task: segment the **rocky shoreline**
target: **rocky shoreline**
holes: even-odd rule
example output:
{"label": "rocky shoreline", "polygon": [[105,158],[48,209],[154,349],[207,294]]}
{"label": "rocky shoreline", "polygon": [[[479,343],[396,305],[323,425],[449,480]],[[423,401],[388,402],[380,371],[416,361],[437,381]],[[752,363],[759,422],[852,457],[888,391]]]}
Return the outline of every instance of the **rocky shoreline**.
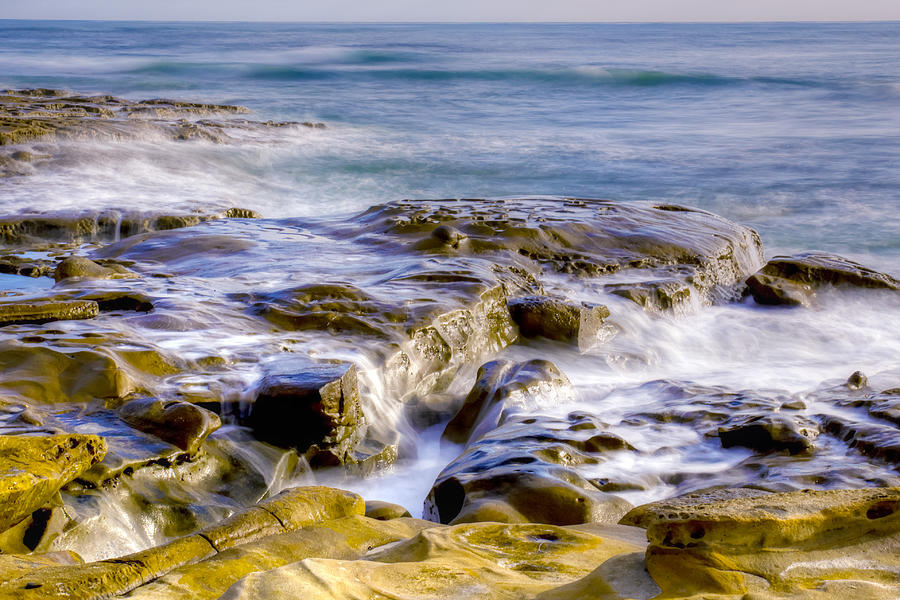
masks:
{"label": "rocky shoreline", "polygon": [[[539,197],[535,198],[397,201],[341,218],[270,219],[240,207],[215,214],[68,212],[0,216],[0,271],[6,285],[0,313],[0,598],[266,598],[289,594],[306,598],[407,597],[448,598],[896,598],[900,591],[897,560],[900,446],[897,387],[873,388],[862,372],[796,395],[761,384],[753,390],[658,379],[598,393],[546,357],[522,360],[517,348],[541,355],[587,357],[621,333],[621,314],[661,322],[716,307],[746,305],[780,311],[814,311],[835,294],[894,299],[900,281],[838,256],[814,253],[765,260],[757,232],[705,211],[673,205]],[[233,119],[240,107],[78,96],[50,90],[19,90],[0,95],[0,145],[11,145],[0,166],[12,164],[23,145],[72,136],[126,136],[150,127],[159,135],[239,144],[223,131],[299,125]],[[351,478],[374,477],[417,461],[425,431],[438,432],[442,447],[455,454],[432,483],[422,506],[400,506],[326,486],[297,485],[328,472]],[[705,470],[676,465],[657,472],[626,467],[690,450],[733,453],[728,469]],[[617,402],[617,393],[648,401]]]}

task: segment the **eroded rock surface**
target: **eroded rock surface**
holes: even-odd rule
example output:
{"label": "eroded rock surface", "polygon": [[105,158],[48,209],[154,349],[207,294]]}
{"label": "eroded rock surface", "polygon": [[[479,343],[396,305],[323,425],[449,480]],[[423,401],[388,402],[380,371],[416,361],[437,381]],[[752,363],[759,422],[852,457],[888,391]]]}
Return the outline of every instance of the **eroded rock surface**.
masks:
{"label": "eroded rock surface", "polygon": [[787,257],[776,257],[767,263],[762,269],[747,280],[747,284],[755,300],[761,304],[775,304],[808,306],[814,301],[816,289],[826,285],[889,290],[900,290],[900,282],[889,275],[872,270],[857,263],[836,255],[824,253],[805,253]]}
{"label": "eroded rock surface", "polygon": [[[230,139],[229,130],[295,126],[321,127],[321,124],[309,123],[258,122],[247,120],[221,117],[249,113],[249,109],[240,106],[208,104],[159,99],[132,101],[107,95],[85,97],[61,90],[44,89],[0,90],[0,146],[17,144],[48,136],[66,139],[76,138],[117,140],[151,133],[177,140],[201,139],[216,142],[225,142]],[[10,159],[21,162],[30,162],[34,159],[30,153],[10,153]]]}
{"label": "eroded rock surface", "polygon": [[663,590],[663,597],[700,597],[717,593],[728,598],[749,597],[743,594],[794,598],[809,597],[840,598],[851,589],[856,589],[857,597],[887,598],[900,592],[896,576],[898,566],[897,549],[900,542],[900,494],[896,488],[823,491],[806,490],[782,494],[737,490],[690,495],[637,508],[623,518],[622,523],[646,527],[649,544],[646,554],[647,570]]}
{"label": "eroded rock surface", "polygon": [[6,530],[46,504],[60,488],[102,459],[106,451],[106,446],[103,440],[95,436],[86,435],[30,436],[14,436],[0,435],[0,532]]}

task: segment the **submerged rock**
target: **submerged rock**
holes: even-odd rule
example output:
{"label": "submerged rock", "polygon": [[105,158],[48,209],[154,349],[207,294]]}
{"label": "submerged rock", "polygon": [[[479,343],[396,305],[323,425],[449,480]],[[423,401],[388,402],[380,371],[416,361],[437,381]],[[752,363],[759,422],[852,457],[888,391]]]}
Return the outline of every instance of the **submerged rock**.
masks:
{"label": "submerged rock", "polygon": [[553,397],[555,401],[561,403],[574,398],[574,391],[567,377],[551,361],[535,360],[517,364],[507,360],[497,360],[486,363],[479,368],[476,381],[456,415],[448,424],[443,433],[443,439],[456,443],[465,444],[475,440],[481,435],[495,428],[505,420],[509,411],[535,404],[541,396]]}
{"label": "submerged rock", "polygon": [[215,413],[187,402],[172,400],[165,401],[155,398],[140,398],[127,402],[118,409],[118,416],[132,427],[171,443],[190,454],[195,454],[206,437],[221,426],[221,420]]}
{"label": "submerged rock", "polygon": [[41,324],[59,320],[90,319],[99,315],[99,304],[91,300],[75,300],[73,301],[50,301],[6,302],[0,303],[0,326],[19,324]]}
{"label": "submerged rock", "polygon": [[755,301],[761,304],[808,305],[813,301],[817,289],[825,285],[892,290],[900,290],[900,282],[889,275],[872,270],[842,257],[825,253],[806,253],[787,257],[777,257],[768,262],[763,268],[746,281]]}
{"label": "submerged rock", "polygon": [[444,439],[467,444],[467,449],[439,474],[425,502],[425,515],[444,524],[478,521],[535,522],[565,525],[594,522],[613,523],[631,507],[629,503],[603,491],[572,469],[573,465],[598,462],[602,452],[633,448],[620,437],[588,427],[580,415],[570,415],[572,421],[516,415],[516,409],[529,409],[537,397],[552,405],[571,401],[575,395],[568,380],[551,362],[536,360],[518,364],[507,361],[493,361],[482,366],[476,382],[459,412],[444,431]]}
{"label": "submerged rock", "polygon": [[119,265],[103,266],[87,258],[83,257],[74,256],[65,259],[58,263],[54,275],[54,279],[58,282],[65,279],[74,278],[107,279],[134,278],[138,275]]}
{"label": "submerged rock", "polygon": [[59,489],[103,458],[106,451],[106,444],[100,437],[90,435],[20,436],[0,435],[0,532],[6,530],[46,504]]}
{"label": "submerged rock", "polygon": [[807,453],[813,449],[813,440],[819,432],[808,427],[800,427],[792,418],[778,414],[752,417],[719,428],[718,433],[724,447],[742,446],[763,452],[784,450],[793,455]]}

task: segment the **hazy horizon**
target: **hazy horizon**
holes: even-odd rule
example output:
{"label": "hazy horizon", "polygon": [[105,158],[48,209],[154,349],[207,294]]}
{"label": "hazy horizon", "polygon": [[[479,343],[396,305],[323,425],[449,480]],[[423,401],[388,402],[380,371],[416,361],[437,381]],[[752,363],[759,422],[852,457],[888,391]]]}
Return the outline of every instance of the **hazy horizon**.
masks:
{"label": "hazy horizon", "polygon": [[551,5],[538,0],[459,0],[451,6],[435,6],[411,0],[390,0],[374,3],[361,0],[335,0],[327,6],[314,2],[301,1],[287,6],[277,0],[259,0],[252,4],[235,0],[200,0],[193,2],[178,0],[160,0],[152,4],[132,4],[109,0],[87,0],[74,4],[66,0],[34,0],[26,5],[9,6],[11,0],[0,0],[0,19],[35,20],[212,21],[370,23],[567,23],[729,23],[752,22],[837,22],[900,21],[900,3],[892,0],[861,0],[851,3],[841,0],[796,0],[790,3],[779,0],[739,0],[726,4],[712,0],[634,0],[626,5],[592,0],[559,0]]}

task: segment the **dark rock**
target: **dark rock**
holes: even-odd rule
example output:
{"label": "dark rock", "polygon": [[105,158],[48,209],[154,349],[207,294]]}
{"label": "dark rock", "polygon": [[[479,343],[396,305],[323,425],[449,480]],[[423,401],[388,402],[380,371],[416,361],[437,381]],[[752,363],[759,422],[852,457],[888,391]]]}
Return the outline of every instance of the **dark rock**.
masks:
{"label": "dark rock", "polygon": [[595,341],[604,321],[609,315],[609,310],[603,305],[577,304],[545,296],[529,296],[511,299],[508,304],[512,318],[519,328],[519,332],[525,337],[543,337],[556,341],[575,344],[582,350],[589,348]]}
{"label": "dark rock", "polygon": [[852,390],[859,390],[868,387],[868,380],[866,376],[861,371],[857,371],[851,374],[846,383],[847,387]]}
{"label": "dark rock", "polygon": [[875,289],[900,290],[900,282],[889,275],[872,270],[842,257],[824,253],[807,253],[786,257],[777,257],[768,262],[763,268],[747,280],[747,284],[756,302],[763,304],[808,305],[813,301],[816,289],[824,285],[847,286]]}
{"label": "dark rock", "polygon": [[718,434],[723,446],[727,448],[737,446],[746,447],[759,452],[779,451],[784,450],[793,455],[807,453],[813,449],[812,438],[818,433],[806,428],[800,428],[793,419],[778,414],[754,417],[720,428]]}
{"label": "dark rock", "polygon": [[186,402],[174,400],[165,401],[155,398],[141,398],[127,402],[118,409],[118,416],[131,427],[160,438],[191,454],[195,454],[206,437],[221,426],[221,420],[215,413]]}
{"label": "dark rock", "polygon": [[482,365],[479,369],[476,382],[456,415],[447,425],[442,436],[447,441],[464,444],[493,429],[505,419],[506,403],[528,404],[529,397],[551,394],[558,396],[561,402],[573,398],[574,392],[566,376],[554,365],[548,361],[534,360],[518,364],[507,360],[495,360]]}
{"label": "dark rock", "polygon": [[154,309],[152,300],[144,294],[126,291],[103,291],[99,292],[89,292],[78,296],[79,300],[83,300],[96,302],[101,312],[123,311],[146,312],[150,312]]}
{"label": "dark rock", "polygon": [[258,439],[283,447],[295,447],[301,452],[310,452],[327,463],[321,466],[335,466],[326,462],[329,455],[337,463],[344,463],[359,441],[365,422],[359,400],[356,367],[348,363],[312,363],[299,367],[296,373],[279,373],[266,375],[261,382],[246,422]]}
{"label": "dark rock", "polygon": [[821,418],[822,430],[840,439],[865,456],[878,459],[893,465],[900,465],[900,431],[895,424],[887,424],[862,420],[847,416],[826,415]]}
{"label": "dark rock", "polygon": [[61,320],[90,319],[99,315],[99,307],[96,302],[89,300],[73,300],[75,301],[19,303],[0,303],[0,326],[16,324],[38,324]]}

